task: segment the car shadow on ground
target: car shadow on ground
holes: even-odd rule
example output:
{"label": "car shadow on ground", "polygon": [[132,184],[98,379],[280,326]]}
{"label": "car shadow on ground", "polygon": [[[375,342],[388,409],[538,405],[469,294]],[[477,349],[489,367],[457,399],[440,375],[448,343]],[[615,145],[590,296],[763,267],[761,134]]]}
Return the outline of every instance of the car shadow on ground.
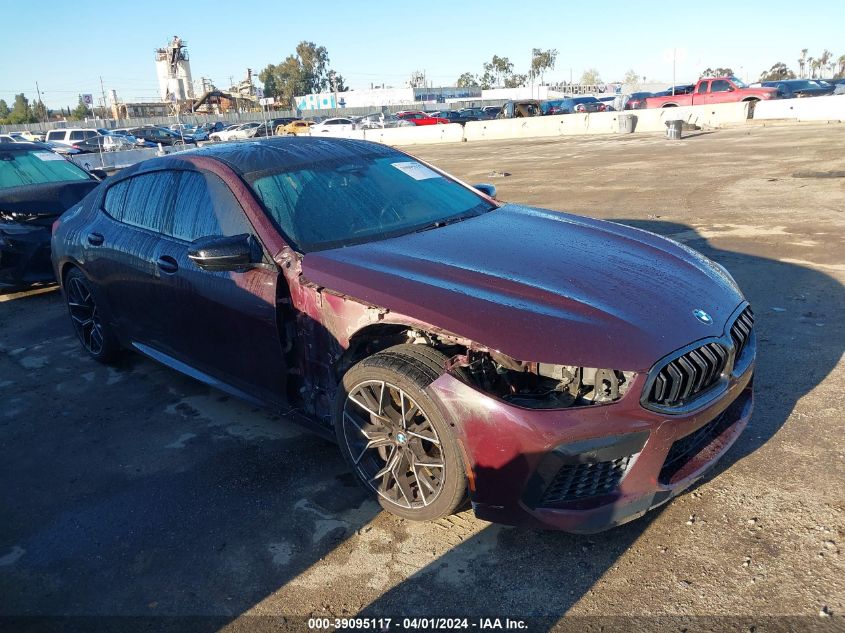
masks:
{"label": "car shadow on ground", "polygon": [[[0,480],[15,483],[0,489],[0,615],[142,616],[139,627],[175,622],[175,630],[217,631],[224,625],[258,627],[250,613],[285,614],[302,607],[272,600],[275,593],[293,586],[326,602],[314,614],[353,616],[360,601],[347,613],[340,612],[331,587],[350,600],[349,582],[362,583],[409,547],[399,520],[383,513],[354,480],[334,446],[262,412],[143,358],[132,356],[111,369],[84,358],[68,324],[61,297],[52,293],[25,300],[41,311],[53,337],[47,345],[36,327],[8,321],[10,337],[20,328],[31,348],[19,353],[8,341],[0,349],[0,374],[13,384],[0,384],[0,394],[8,406],[0,430]],[[480,527],[463,515],[415,530],[421,541],[433,539],[427,554],[389,572],[391,582],[360,613],[390,616],[534,616],[532,630],[550,628],[580,600],[601,589],[598,584],[660,515],[660,508],[631,523],[597,535],[583,536],[491,525]],[[713,248],[690,227],[681,224],[622,219],[624,223],[680,239],[728,267],[756,310],[758,338],[757,407],[749,427],[713,473],[718,473],[765,444],[784,424],[798,399],[824,380],[843,352],[843,328],[835,319],[845,300],[842,284],[820,272],[794,264]],[[344,577],[325,561],[333,556],[344,559]],[[385,535],[365,543],[359,535],[369,530]],[[449,544],[434,558],[431,553],[438,539]],[[100,620],[91,620],[84,628],[97,631]],[[115,622],[121,630],[131,630],[131,622]],[[177,622],[160,616],[186,616]]]}
{"label": "car shadow on ground", "polygon": [[[491,525],[376,599],[361,612],[367,615],[532,617],[532,630],[550,629],[583,597],[594,591],[601,576],[619,563],[624,553],[659,516],[666,505],[633,522],[596,535],[582,536]],[[795,264],[714,248],[691,227],[669,222],[620,219],[614,221],[678,239],[725,266],[733,275],[756,311],[758,351],[755,385],[757,400],[751,422],[734,446],[698,485],[712,478],[764,445],[785,423],[798,400],[817,385],[833,370],[845,348],[845,333],[836,316],[845,302],[845,290],[840,282],[821,272]],[[642,605],[629,605],[634,613],[642,609]]]}

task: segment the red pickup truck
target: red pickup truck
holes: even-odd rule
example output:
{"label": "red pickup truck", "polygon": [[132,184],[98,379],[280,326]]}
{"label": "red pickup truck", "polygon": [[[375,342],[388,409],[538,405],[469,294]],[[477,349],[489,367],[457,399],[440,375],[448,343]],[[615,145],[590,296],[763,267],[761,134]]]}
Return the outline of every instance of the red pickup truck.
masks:
{"label": "red pickup truck", "polygon": [[426,113],[419,111],[401,111],[396,113],[396,116],[415,125],[420,126],[424,125],[445,124],[450,123],[449,119],[431,116]]}
{"label": "red pickup truck", "polygon": [[644,108],[653,108],[711,104],[731,102],[754,102],[777,98],[777,89],[764,87],[751,88],[735,77],[720,77],[716,78],[701,78],[691,93],[646,98]]}

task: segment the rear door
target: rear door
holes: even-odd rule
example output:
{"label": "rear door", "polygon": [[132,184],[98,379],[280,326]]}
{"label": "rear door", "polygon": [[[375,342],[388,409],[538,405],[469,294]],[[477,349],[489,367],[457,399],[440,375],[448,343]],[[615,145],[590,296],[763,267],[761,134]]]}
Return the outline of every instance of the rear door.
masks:
{"label": "rear door", "polygon": [[174,172],[166,170],[142,174],[119,181],[109,187],[101,200],[101,208],[94,222],[87,227],[87,234],[82,236],[87,270],[98,286],[103,289],[110,319],[117,322],[119,328],[131,341],[159,347],[165,335],[165,324],[159,319],[154,306],[162,281],[162,273],[157,264],[157,254],[162,231],[172,215],[176,181]]}
{"label": "rear door", "polygon": [[276,312],[278,268],[266,254],[262,263],[243,271],[211,272],[198,267],[188,256],[193,241],[204,237],[226,237],[246,234],[257,235],[235,196],[219,176],[203,171],[180,171],[172,221],[166,228],[156,251],[156,259],[168,268],[161,276],[161,292],[156,301],[156,315],[165,325],[164,351],[196,369],[244,392],[266,399],[280,401],[284,399],[285,369]]}

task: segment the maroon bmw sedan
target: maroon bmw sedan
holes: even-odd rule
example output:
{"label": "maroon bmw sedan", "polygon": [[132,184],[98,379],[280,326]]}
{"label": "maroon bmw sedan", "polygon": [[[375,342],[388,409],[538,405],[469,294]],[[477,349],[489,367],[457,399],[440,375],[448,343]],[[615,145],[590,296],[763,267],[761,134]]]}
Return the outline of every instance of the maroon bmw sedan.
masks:
{"label": "maroon bmw sedan", "polygon": [[751,309],[727,270],[691,249],[657,235],[608,222],[499,202],[491,185],[469,186],[395,149],[363,141],[288,137],[210,147],[145,161],[106,181],[54,223],[52,257],[78,338],[89,355],[107,363],[123,350],[133,350],[236,396],[280,410],[336,441],[349,465],[386,510],[408,519],[431,520],[454,512],[469,500],[480,519],[582,532],[600,531],[636,518],[690,486],[732,445],[750,419],[756,342]]}

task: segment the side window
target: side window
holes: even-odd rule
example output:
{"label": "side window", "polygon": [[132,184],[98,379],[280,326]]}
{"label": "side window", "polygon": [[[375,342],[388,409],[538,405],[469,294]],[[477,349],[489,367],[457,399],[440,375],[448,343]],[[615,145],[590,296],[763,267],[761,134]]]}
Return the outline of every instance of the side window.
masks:
{"label": "side window", "polygon": [[180,173],[180,177],[172,226],[169,234],[178,239],[190,242],[202,237],[221,236],[232,236],[253,232],[252,226],[247,219],[242,208],[228,186],[217,176],[209,173],[191,172],[185,171]]}
{"label": "side window", "polygon": [[84,134],[82,130],[75,130],[70,133],[70,135],[69,140],[73,141],[78,140],[82,140],[85,138]]}
{"label": "side window", "polygon": [[64,140],[65,131],[50,131],[47,135],[46,140],[51,141],[59,141]]}
{"label": "side window", "polygon": [[725,92],[729,91],[731,87],[730,83],[726,80],[714,80],[711,84],[711,92]]}
{"label": "side window", "polygon": [[88,130],[84,132],[84,136],[86,139],[91,138],[98,136],[97,132],[93,130]]}
{"label": "side window", "polygon": [[702,94],[706,93],[708,88],[709,82],[701,82],[699,85],[697,93]]}
{"label": "side window", "polygon": [[126,181],[128,186],[123,203],[120,220],[128,224],[160,233],[165,231],[173,213],[173,205],[176,183],[179,173],[175,171],[162,171],[143,174],[130,178]]}
{"label": "side window", "polygon": [[130,181],[130,179],[116,183],[108,188],[102,205],[104,210],[113,218],[119,221],[122,221],[125,203]]}

